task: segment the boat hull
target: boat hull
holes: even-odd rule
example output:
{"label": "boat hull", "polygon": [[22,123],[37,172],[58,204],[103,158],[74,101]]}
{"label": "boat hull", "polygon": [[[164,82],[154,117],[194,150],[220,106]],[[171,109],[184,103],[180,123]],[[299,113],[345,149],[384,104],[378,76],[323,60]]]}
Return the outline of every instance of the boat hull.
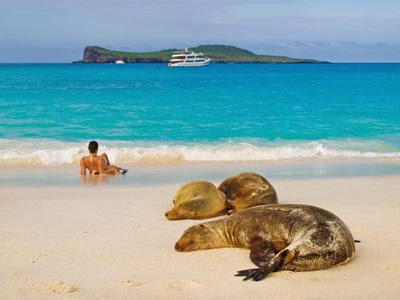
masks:
{"label": "boat hull", "polygon": [[168,63],[168,66],[171,67],[197,67],[208,66],[211,60],[206,60],[202,62],[184,62]]}

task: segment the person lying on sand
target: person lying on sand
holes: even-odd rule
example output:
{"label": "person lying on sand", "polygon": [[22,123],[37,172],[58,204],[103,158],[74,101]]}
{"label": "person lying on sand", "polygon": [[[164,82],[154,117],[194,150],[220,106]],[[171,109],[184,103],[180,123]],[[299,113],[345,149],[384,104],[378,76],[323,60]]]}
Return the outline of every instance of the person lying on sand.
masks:
{"label": "person lying on sand", "polygon": [[88,146],[89,156],[83,156],[80,161],[80,170],[81,168],[80,175],[86,175],[86,169],[90,170],[89,171],[90,175],[102,175],[100,174],[113,175],[121,174],[125,175],[128,171],[127,169],[121,168],[110,164],[110,162],[106,153],[104,153],[101,155],[97,155],[98,147],[98,143],[95,141],[91,141]]}

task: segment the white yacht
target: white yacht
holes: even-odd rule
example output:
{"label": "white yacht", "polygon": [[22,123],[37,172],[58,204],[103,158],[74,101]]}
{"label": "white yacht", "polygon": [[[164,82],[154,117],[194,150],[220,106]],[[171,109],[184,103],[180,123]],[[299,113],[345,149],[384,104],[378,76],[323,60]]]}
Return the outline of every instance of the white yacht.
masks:
{"label": "white yacht", "polygon": [[173,52],[172,56],[168,64],[169,67],[184,67],[191,66],[189,67],[200,66],[207,66],[211,61],[211,59],[207,57],[202,53],[197,53],[192,51],[188,51],[188,49],[186,49],[182,51],[177,51]]}
{"label": "white yacht", "polygon": [[122,60],[117,60],[116,59],[115,64],[124,64],[126,63]]}

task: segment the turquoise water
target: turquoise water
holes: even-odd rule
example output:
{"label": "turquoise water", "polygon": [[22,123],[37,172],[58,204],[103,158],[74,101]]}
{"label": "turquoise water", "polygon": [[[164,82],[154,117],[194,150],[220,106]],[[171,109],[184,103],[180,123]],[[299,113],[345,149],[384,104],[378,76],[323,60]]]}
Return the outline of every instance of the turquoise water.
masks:
{"label": "turquoise water", "polygon": [[169,68],[162,64],[89,65],[77,64],[1,64],[0,69],[0,166],[74,164],[85,151],[88,140],[100,140],[102,148],[118,163],[149,163],[184,161],[263,161],[311,158],[375,158],[400,159],[400,64],[213,64],[205,68]]}

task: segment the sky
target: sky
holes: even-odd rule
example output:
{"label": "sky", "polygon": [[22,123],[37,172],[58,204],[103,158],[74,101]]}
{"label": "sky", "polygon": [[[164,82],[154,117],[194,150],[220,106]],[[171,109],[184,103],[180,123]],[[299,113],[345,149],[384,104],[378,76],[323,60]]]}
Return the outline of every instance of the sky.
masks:
{"label": "sky", "polygon": [[181,48],[195,46],[202,44],[227,44],[245,48],[258,54],[281,55],[302,58],[310,58],[335,62],[400,62],[400,0],[217,0],[20,0],[0,0],[0,62],[69,62],[81,59],[85,45],[97,45],[116,50],[147,51],[171,48]]}

